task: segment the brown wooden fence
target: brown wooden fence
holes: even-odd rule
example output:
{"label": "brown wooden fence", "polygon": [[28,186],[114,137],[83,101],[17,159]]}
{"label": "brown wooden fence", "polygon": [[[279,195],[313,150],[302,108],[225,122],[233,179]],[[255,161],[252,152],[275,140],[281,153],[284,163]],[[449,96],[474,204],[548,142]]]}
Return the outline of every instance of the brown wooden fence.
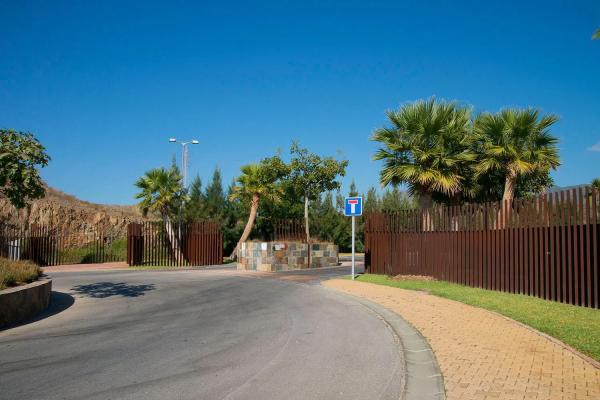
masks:
{"label": "brown wooden fence", "polygon": [[288,219],[283,220],[278,220],[274,221],[273,225],[274,235],[273,240],[278,241],[299,241],[306,242],[306,237],[304,220]]}
{"label": "brown wooden fence", "polygon": [[191,223],[177,224],[166,224],[162,221],[139,223],[131,223],[128,227],[127,254],[127,264],[132,265],[188,266],[212,265],[223,264],[223,236],[218,223],[213,221],[199,221]]}
{"label": "brown wooden fence", "polygon": [[0,224],[0,256],[14,260],[29,260],[43,266],[51,266],[64,264],[97,263],[120,261],[125,261],[126,240],[124,235],[117,232],[106,231],[100,227],[91,227],[74,230],[63,230],[55,227],[36,225],[24,226],[5,224]]}
{"label": "brown wooden fence", "polygon": [[600,266],[600,194],[588,188],[578,188],[516,201],[434,208],[427,210],[410,210],[392,214],[373,213],[367,216],[365,226],[365,260],[368,271],[372,273],[428,275],[439,279],[474,287],[524,294],[571,304],[599,308]]}

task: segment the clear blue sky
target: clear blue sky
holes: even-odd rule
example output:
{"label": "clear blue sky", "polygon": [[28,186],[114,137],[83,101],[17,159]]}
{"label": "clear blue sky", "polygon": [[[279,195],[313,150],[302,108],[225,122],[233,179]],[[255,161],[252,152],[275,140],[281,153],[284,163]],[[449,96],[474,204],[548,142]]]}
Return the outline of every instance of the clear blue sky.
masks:
{"label": "clear blue sky", "polygon": [[535,106],[562,118],[553,131],[559,138],[563,165],[554,175],[557,185],[585,183],[600,175],[600,145],[591,150],[600,140],[600,41],[591,41],[592,32],[600,26],[600,1],[508,1],[332,2],[322,1],[201,4],[174,2],[0,1],[0,123],[2,127],[34,132],[48,149],[53,161],[42,173],[50,185],[89,201],[122,204],[133,203],[133,181],[151,167],[169,164],[173,153],[180,150],[166,141],[171,135],[183,139],[197,138],[202,144],[191,149],[191,175],[199,173],[205,183],[217,164],[222,170],[226,186],[243,164],[272,154],[277,147],[286,151],[293,138],[320,154],[341,154],[350,160],[345,186],[354,178],[361,192],[378,183],[378,164],[370,159],[377,145],[368,140],[373,129],[385,123],[384,111],[411,100],[433,96],[470,103],[478,109],[495,111],[504,106]]}

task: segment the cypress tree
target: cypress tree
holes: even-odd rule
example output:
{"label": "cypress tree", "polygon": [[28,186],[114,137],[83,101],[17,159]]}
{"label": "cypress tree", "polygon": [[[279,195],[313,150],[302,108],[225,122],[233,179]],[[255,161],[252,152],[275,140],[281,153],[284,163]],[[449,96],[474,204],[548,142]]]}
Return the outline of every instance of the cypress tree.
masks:
{"label": "cypress tree", "polygon": [[211,183],[207,186],[205,194],[205,203],[206,217],[209,218],[220,219],[223,215],[227,201],[224,193],[220,169],[216,167],[211,180]]}

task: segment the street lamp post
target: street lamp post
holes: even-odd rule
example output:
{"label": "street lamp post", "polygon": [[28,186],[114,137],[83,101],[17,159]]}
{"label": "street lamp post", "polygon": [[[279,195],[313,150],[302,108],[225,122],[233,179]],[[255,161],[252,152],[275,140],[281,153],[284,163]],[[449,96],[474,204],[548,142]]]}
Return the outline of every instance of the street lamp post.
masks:
{"label": "street lamp post", "polygon": [[187,189],[187,180],[188,158],[188,144],[199,144],[199,141],[194,139],[194,140],[183,142],[178,141],[176,138],[170,138],[168,142],[174,143],[178,143],[182,145],[182,154],[181,161],[182,167],[183,183],[183,187]]}

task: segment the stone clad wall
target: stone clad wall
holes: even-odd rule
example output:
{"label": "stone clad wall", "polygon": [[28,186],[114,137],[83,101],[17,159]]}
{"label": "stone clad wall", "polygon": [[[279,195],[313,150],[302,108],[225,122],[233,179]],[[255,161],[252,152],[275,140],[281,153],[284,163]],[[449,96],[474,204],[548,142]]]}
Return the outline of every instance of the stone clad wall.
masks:
{"label": "stone clad wall", "polygon": [[244,242],[238,253],[238,258],[237,269],[242,270],[253,270],[269,272],[334,266],[338,265],[338,246],[330,243],[312,243],[311,248],[311,265],[308,267],[308,247],[306,243],[298,242]]}

